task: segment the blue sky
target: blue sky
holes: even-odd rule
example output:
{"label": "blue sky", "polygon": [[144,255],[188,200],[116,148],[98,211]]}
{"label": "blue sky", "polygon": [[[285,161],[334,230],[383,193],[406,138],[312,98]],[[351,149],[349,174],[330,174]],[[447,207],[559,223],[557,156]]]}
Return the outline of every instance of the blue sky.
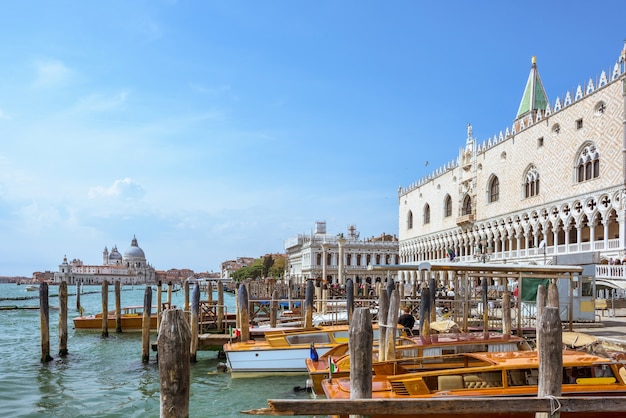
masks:
{"label": "blue sky", "polygon": [[465,142],[467,122],[472,123],[474,136],[483,141],[512,125],[534,55],[551,103],[613,66],[626,39],[626,2],[602,4],[579,1],[528,3],[493,1],[260,1],[69,1],[5,2],[0,20],[0,275],[30,275],[35,271],[56,270],[64,256],[99,265],[104,247],[126,250],[135,234],[150,263],[157,269],[190,268],[196,271],[219,271],[220,262],[240,256],[258,257],[269,252],[283,252],[283,241],[294,234],[310,232],[316,221],[326,221],[328,232],[335,235],[355,223],[363,238],[398,231],[397,191],[457,157]]}

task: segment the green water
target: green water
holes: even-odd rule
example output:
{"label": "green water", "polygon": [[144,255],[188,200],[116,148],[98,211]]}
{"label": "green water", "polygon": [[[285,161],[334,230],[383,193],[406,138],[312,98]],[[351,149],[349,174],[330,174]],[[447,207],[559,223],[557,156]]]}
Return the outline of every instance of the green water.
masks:
{"label": "green water", "polygon": [[[158,417],[160,406],[159,375],[155,352],[148,363],[141,362],[141,332],[117,334],[109,329],[109,338],[102,338],[99,331],[74,331],[70,318],[77,316],[75,295],[69,295],[68,345],[69,355],[63,358],[58,356],[58,310],[50,309],[50,349],[53,360],[45,364],[40,362],[41,350],[39,310],[0,310],[0,417]],[[198,351],[198,362],[191,365],[190,417],[247,417],[239,411],[267,407],[267,399],[308,398],[308,393],[293,389],[305,386],[306,376],[280,376],[249,379],[231,379],[230,374],[217,372],[218,359],[215,351]],[[39,306],[38,292],[27,292],[24,285],[0,284],[0,306]],[[95,313],[101,310],[100,287],[84,287],[84,292],[94,292],[81,295],[81,304],[87,313]],[[144,287],[122,288],[122,305],[143,305]],[[173,293],[172,304],[182,307],[184,295],[182,291]],[[229,312],[234,312],[234,296],[226,293],[225,300]],[[48,303],[52,307],[58,306],[58,298],[51,296]],[[57,295],[57,286],[50,286],[49,295]],[[114,309],[114,297],[112,292],[109,296],[110,309]],[[153,304],[156,303],[156,291],[153,290]],[[76,289],[70,286],[69,293],[75,293]]]}

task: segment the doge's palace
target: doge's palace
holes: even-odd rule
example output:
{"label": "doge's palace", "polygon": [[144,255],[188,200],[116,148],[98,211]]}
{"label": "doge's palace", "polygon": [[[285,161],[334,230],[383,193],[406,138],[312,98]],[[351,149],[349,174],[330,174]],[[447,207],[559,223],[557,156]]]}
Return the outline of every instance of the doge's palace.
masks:
{"label": "doge's palace", "polygon": [[537,63],[534,57],[517,113],[512,124],[486,140],[479,140],[473,136],[471,124],[467,126],[467,137],[456,158],[423,179],[398,190],[399,206],[399,254],[401,263],[454,260],[467,262],[471,261],[549,263],[557,256],[578,254],[598,264],[626,259],[626,103],[625,46],[615,63],[581,85],[550,102],[541,80]]}

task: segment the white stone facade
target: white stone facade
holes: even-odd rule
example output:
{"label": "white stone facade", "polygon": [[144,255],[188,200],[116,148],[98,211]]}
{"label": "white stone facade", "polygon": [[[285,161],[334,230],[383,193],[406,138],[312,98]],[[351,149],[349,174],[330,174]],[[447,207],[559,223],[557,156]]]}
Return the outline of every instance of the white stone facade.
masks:
{"label": "white stone facade", "polygon": [[323,232],[309,235],[303,234],[294,236],[286,240],[284,246],[287,256],[285,277],[301,283],[309,279],[321,279],[330,284],[344,285],[347,279],[352,279],[354,283],[373,283],[384,279],[379,272],[368,271],[367,266],[371,264],[394,265],[399,263],[397,237],[384,234],[380,236],[361,240],[354,226],[349,227],[348,234],[326,235],[325,224],[322,229],[315,229]]}
{"label": "white stone facade", "polygon": [[[460,150],[458,158],[427,177],[399,191],[399,253],[401,263],[414,263],[427,260],[444,261],[452,255],[459,261],[524,262],[550,263],[553,256],[586,253],[598,263],[603,259],[625,258],[626,218],[626,82],[624,52],[618,61],[598,77],[559,98],[544,108],[533,108],[516,118],[512,126],[482,142],[473,137],[471,128],[468,124],[466,143]],[[489,253],[478,260],[476,254]]]}

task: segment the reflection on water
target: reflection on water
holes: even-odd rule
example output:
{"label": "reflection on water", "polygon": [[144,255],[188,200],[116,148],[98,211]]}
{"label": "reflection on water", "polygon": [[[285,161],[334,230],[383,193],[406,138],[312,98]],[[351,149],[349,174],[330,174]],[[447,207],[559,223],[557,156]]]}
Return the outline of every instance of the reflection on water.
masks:
{"label": "reflection on water", "polygon": [[[68,357],[58,357],[58,311],[50,310],[50,353],[54,359],[42,365],[38,310],[0,310],[0,416],[37,418],[42,417],[138,417],[158,417],[160,406],[159,375],[155,352],[150,352],[150,363],[141,362],[141,332],[117,334],[110,330],[108,338],[103,338],[100,331],[74,331],[70,318],[77,316],[75,296],[70,296],[68,302]],[[301,398],[309,396],[303,392],[294,392],[293,387],[305,385],[305,376],[274,377],[254,379],[231,379],[227,373],[216,373],[218,361],[217,352],[198,352],[198,362],[191,365],[190,417],[247,417],[239,411],[267,407],[267,398]],[[12,284],[0,284],[0,305],[38,305],[38,301],[15,299],[24,295],[23,287]],[[92,292],[81,295],[81,303],[88,314],[101,311],[100,291],[92,287],[84,289]],[[122,305],[143,305],[144,287],[122,291]],[[172,304],[183,307],[184,291],[172,294]],[[225,298],[229,312],[234,312],[234,296],[226,293]],[[109,297],[110,310],[114,308],[114,298],[112,293]],[[58,293],[58,288],[51,286],[50,295]],[[51,298],[50,305],[59,304]],[[156,290],[152,296],[156,304]],[[168,297],[163,291],[163,300]]]}

